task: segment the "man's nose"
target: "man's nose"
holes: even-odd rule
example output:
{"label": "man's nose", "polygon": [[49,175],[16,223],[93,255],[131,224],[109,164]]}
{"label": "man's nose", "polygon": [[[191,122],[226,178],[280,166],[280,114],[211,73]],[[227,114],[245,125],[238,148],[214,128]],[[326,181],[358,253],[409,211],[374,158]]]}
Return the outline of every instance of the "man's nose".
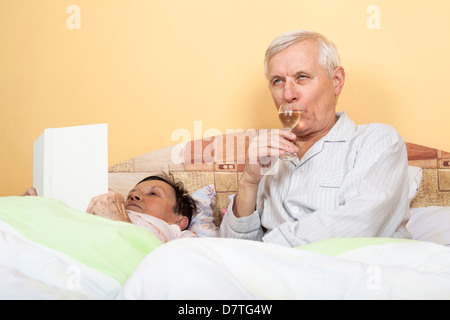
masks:
{"label": "man's nose", "polygon": [[284,89],[284,98],[287,102],[291,102],[295,101],[299,99],[299,94],[297,86],[295,82],[292,78],[287,78],[286,81]]}

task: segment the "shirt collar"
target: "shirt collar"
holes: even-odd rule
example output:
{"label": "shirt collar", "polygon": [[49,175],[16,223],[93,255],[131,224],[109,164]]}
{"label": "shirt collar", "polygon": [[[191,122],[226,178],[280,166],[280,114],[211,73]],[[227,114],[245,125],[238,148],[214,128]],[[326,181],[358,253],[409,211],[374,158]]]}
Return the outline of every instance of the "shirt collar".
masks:
{"label": "shirt collar", "polygon": [[305,154],[302,159],[295,159],[291,162],[297,167],[298,167],[309,159],[316,154],[322,151],[324,146],[326,142],[346,142],[352,138],[357,127],[355,123],[351,120],[345,112],[336,112],[337,121],[335,124],[327,134],[313,145]]}
{"label": "shirt collar", "polygon": [[337,122],[335,124],[327,134],[321,141],[328,142],[343,142],[349,140],[353,136],[355,131],[357,127],[355,123],[350,119],[345,111],[336,113]]}

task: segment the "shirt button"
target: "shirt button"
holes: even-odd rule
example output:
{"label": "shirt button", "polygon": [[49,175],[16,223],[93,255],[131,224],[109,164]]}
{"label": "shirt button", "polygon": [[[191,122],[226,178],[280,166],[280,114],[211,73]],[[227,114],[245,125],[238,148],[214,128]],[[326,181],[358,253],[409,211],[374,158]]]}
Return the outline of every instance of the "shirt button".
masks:
{"label": "shirt button", "polygon": [[293,206],[292,209],[293,213],[298,213],[299,209],[297,206]]}

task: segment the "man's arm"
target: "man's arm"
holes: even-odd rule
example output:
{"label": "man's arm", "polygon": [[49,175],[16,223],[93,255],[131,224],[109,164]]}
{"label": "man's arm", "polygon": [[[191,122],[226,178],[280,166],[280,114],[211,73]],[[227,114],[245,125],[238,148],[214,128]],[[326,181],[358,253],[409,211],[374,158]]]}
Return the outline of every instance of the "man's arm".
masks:
{"label": "man's arm", "polygon": [[408,195],[409,190],[408,186],[407,161],[406,147],[400,136],[392,134],[392,131],[384,131],[384,135],[377,135],[373,139],[364,141],[356,159],[354,168],[344,177],[339,188],[340,205],[333,209],[320,209],[312,213],[280,225],[264,236],[263,241],[281,244],[287,246],[296,246],[331,238],[366,237],[392,237],[398,228],[407,216],[409,206]]}
{"label": "man's arm", "polygon": [[251,141],[247,154],[246,165],[242,176],[239,182],[238,189],[235,200],[233,204],[233,213],[237,218],[249,216],[255,211],[257,194],[259,184],[264,174],[273,164],[277,157],[284,155],[288,152],[298,152],[298,147],[292,143],[296,138],[295,134],[284,130],[266,130]]}
{"label": "man's arm", "polygon": [[262,229],[260,223],[259,216],[256,211],[256,203],[259,184],[266,171],[270,168],[277,157],[283,155],[287,152],[298,152],[298,148],[291,142],[295,140],[295,134],[282,130],[269,130],[260,134],[251,141],[247,154],[246,165],[242,176],[239,182],[237,192],[230,205],[225,215],[220,228],[221,236],[226,237],[242,238],[258,240],[262,237]]}
{"label": "man's arm", "polygon": [[259,181],[253,181],[246,175],[244,173],[240,180],[238,185],[238,189],[237,193],[233,202],[232,211],[237,218],[250,216],[256,209],[256,201]]}

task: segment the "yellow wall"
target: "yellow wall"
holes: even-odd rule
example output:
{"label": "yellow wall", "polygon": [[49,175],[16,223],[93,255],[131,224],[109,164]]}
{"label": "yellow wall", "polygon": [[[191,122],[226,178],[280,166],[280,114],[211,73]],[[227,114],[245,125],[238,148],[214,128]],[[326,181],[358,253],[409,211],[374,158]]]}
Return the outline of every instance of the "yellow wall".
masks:
{"label": "yellow wall", "polygon": [[[347,80],[338,108],[346,111],[357,123],[384,122],[393,125],[407,141],[450,151],[447,123],[450,118],[448,77],[450,73],[450,0],[411,0],[407,1],[367,0],[73,0],[0,0],[0,196],[19,194],[32,184],[32,144],[45,128],[101,123],[109,123],[109,163],[113,164],[153,150],[175,144],[171,139],[172,132],[180,128],[188,129],[194,136],[194,121],[201,120],[203,133],[210,129],[265,128],[278,126],[264,76],[262,62],[265,49],[271,40],[281,32],[297,29],[310,29],[322,32],[338,45],[347,75]],[[79,14],[70,5],[77,5]]]}

